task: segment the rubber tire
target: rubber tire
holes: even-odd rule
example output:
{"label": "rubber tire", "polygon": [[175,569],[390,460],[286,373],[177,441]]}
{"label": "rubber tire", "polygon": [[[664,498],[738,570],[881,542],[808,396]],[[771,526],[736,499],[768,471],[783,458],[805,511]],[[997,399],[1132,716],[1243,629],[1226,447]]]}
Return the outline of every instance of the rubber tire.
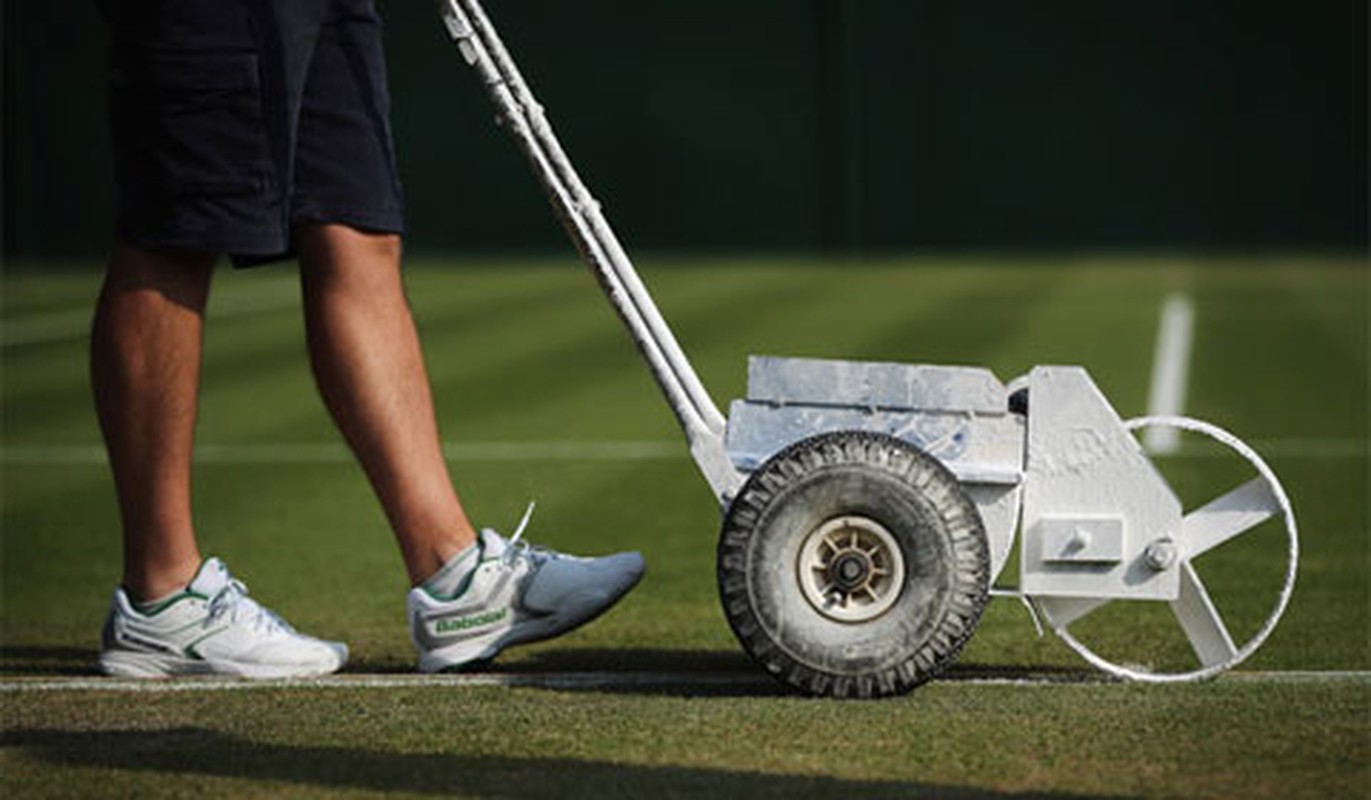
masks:
{"label": "rubber tire", "polygon": [[[977,508],[949,470],[933,457],[896,438],[882,434],[846,431],[816,435],[780,451],[754,472],[726,511],[717,554],[717,577],[724,613],[743,648],[761,667],[786,684],[808,694],[844,698],[870,698],[904,694],[938,674],[955,659],[975,629],[988,598],[990,569],[988,541]],[[860,623],[841,622],[820,614],[801,592],[796,564],[805,535],[833,517],[862,515],[879,523],[895,538],[905,561],[905,582],[894,605],[879,617]]]}

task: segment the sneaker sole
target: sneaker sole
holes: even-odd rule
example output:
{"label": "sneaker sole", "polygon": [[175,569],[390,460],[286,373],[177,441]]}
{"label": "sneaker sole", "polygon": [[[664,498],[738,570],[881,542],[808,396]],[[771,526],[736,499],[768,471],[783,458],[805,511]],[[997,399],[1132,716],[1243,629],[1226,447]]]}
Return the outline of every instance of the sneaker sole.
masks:
{"label": "sneaker sole", "polygon": [[162,654],[121,651],[106,651],[100,654],[99,665],[105,674],[115,677],[135,679],[164,679],[182,676],[207,676],[214,675],[252,679],[272,679],[317,677],[339,671],[343,663],[324,663],[308,665],[267,665],[225,661],[197,660]]}

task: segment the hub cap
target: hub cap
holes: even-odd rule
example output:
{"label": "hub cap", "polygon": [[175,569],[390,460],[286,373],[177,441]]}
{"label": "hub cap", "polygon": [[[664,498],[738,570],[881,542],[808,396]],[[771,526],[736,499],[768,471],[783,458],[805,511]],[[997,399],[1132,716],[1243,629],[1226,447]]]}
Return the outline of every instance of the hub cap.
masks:
{"label": "hub cap", "polygon": [[848,516],[829,520],[809,533],[802,542],[797,561],[798,581],[807,601],[825,617],[842,622],[857,623],[874,619],[887,611],[898,599],[905,575],[904,557],[894,537],[878,523],[866,517]]}

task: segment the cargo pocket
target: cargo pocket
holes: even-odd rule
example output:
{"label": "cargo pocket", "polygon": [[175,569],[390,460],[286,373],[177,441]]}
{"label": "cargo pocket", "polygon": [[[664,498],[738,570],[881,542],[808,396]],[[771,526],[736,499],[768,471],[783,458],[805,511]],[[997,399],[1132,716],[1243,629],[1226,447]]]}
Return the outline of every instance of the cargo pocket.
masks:
{"label": "cargo pocket", "polygon": [[265,128],[257,56],[250,53],[153,53],[117,61],[111,75],[110,102],[121,184],[141,195],[167,199],[184,196],[259,193],[271,187],[273,171]]}

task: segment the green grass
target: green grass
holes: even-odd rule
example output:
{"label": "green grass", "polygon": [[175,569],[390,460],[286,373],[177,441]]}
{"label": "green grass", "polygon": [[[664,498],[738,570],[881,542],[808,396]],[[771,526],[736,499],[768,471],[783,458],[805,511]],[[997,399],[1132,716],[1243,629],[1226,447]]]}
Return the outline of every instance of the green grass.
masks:
{"label": "green grass", "polygon": [[55,696],[11,710],[1,763],[9,786],[26,794],[81,795],[96,787],[110,795],[168,796],[296,793],[588,797],[701,796],[752,797],[997,797],[1023,793],[1102,796],[1357,797],[1371,778],[1371,741],[1363,734],[1371,708],[1366,691],[1343,685],[1223,685],[1152,688],[1132,686],[992,687],[942,683],[894,701],[846,704],[781,697],[692,697],[486,689],[361,691],[336,689],[282,690],[143,697],[131,714],[128,697],[99,693]]}
{"label": "green grass", "polygon": [[[0,782],[9,794],[365,793],[456,794],[972,796],[1000,793],[1221,796],[1355,796],[1368,790],[1371,687],[1358,680],[1321,683],[1015,687],[939,682],[893,702],[844,704],[803,700],[752,687],[610,692],[477,689],[304,689],[169,695],[4,693]],[[1285,619],[1245,670],[1371,670],[1371,538],[1368,534],[1368,273],[1363,259],[1320,257],[1122,259],[889,259],[858,264],[780,259],[644,260],[643,275],[718,402],[742,394],[748,353],[984,365],[1006,380],[1039,363],[1084,364],[1123,417],[1144,413],[1159,303],[1169,291],[1189,292],[1198,313],[1187,413],[1225,426],[1264,451],[1295,502],[1303,546],[1299,584]],[[647,371],[585,272],[568,260],[415,262],[409,288],[423,334],[445,439],[456,444],[656,442],[647,459],[454,457],[454,479],[480,522],[508,528],[531,498],[539,502],[529,538],[575,552],[641,548],[650,574],[620,609],[564,639],[507,653],[503,669],[733,671],[747,666],[717,606],[712,574],[718,514]],[[406,671],[413,665],[402,614],[405,581],[397,553],[359,470],[345,460],[212,459],[213,450],[338,443],[310,382],[293,279],[282,270],[219,275],[209,325],[199,439],[207,454],[196,474],[197,525],[204,551],[223,556],[258,596],[306,631],[349,641],[355,672]],[[0,284],[0,491],[3,543],[0,670],[9,678],[91,673],[100,621],[119,572],[117,517],[85,383],[84,320],[99,284],[89,265],[60,270],[10,265]],[[1021,605],[995,600],[960,661],[971,668],[1080,670],[1082,663],[1053,637],[1038,638]],[[1280,551],[1275,531],[1263,530],[1205,578],[1228,591],[1224,612],[1244,619],[1264,610]],[[1191,455],[1160,462],[1183,496],[1207,500],[1232,485],[1224,461]],[[1144,612],[1098,633],[1118,647],[1170,624]]]}

